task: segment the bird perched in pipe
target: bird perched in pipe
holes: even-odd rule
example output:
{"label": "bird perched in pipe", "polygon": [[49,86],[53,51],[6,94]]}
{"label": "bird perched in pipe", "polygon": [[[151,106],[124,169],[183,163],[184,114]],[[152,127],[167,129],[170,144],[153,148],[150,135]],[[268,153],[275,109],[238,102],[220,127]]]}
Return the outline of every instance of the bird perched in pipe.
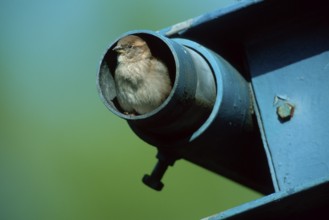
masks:
{"label": "bird perched in pipe", "polygon": [[144,114],[154,110],[161,105],[168,96],[172,88],[172,83],[170,79],[168,69],[162,61],[152,55],[151,51],[146,41],[144,41],[141,37],[134,35],[129,35],[119,40],[113,50],[117,52],[117,64],[114,77],[118,102],[124,113],[129,115]]}

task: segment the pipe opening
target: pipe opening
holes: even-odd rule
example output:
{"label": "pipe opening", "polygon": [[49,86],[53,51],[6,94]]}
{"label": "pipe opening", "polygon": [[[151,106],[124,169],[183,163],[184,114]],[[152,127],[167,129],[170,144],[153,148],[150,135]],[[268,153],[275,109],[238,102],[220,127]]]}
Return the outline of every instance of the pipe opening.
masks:
{"label": "pipe opening", "polygon": [[[119,116],[126,119],[139,118],[144,118],[144,115],[151,115],[155,113],[166,100],[165,99],[160,106],[154,110],[145,114],[139,115],[126,115],[118,102],[117,97],[117,90],[114,78],[115,70],[118,64],[117,58],[118,54],[113,49],[117,44],[120,39],[129,35],[128,34],[121,37],[114,42],[107,50],[100,65],[99,75],[98,80],[99,91],[101,95],[106,106],[113,112]],[[163,62],[166,66],[168,70],[172,88],[175,84],[176,76],[176,63],[172,53],[170,49],[166,43],[158,37],[154,35],[145,33],[131,33],[143,39],[148,45],[150,49],[153,56]],[[170,94],[166,99],[171,96],[171,92]]]}

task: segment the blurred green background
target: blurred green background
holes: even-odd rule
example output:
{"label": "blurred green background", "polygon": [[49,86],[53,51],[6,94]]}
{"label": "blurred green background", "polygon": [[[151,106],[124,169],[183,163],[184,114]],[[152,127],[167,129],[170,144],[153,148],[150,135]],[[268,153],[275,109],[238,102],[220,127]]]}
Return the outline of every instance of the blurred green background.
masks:
{"label": "blurred green background", "polygon": [[74,0],[47,1],[43,0],[0,0],[0,7],[0,139],[0,219],[12,220],[117,219],[199,219],[260,197],[261,195],[190,163],[182,160],[177,162],[174,167],[169,169],[164,179],[166,186],[160,194],[142,185],[141,179],[144,174],[150,172],[155,162],[156,149],[137,138],[124,121],[110,113],[100,100],[96,90],[95,81],[99,61],[107,46],[123,33],[130,30],[141,29],[158,30],[234,2],[233,0],[177,1],[170,1]]}

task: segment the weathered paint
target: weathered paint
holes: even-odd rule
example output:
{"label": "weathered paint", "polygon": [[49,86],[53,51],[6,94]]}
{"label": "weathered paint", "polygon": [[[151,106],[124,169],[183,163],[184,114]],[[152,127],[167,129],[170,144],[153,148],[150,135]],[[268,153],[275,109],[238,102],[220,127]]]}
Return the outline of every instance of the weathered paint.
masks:
{"label": "weathered paint", "polygon": [[[315,217],[314,213],[329,217],[326,206],[329,202],[329,132],[327,128],[329,103],[329,18],[327,1],[319,1],[312,3],[305,0],[270,0],[262,1],[244,0],[226,8],[217,10],[188,20],[158,31],[160,35],[170,38],[183,38],[199,43],[202,48],[209,48],[238,70],[249,83],[253,107],[258,124],[250,135],[243,140],[250,142],[245,151],[235,151],[233,145],[229,145],[223,148],[227,142],[220,142],[221,149],[215,145],[223,140],[214,138],[226,129],[213,129],[209,131],[208,126],[216,127],[216,116],[210,116],[204,128],[194,134],[201,137],[200,142],[196,141],[195,145],[206,146],[212,146],[205,151],[195,148],[189,148],[195,152],[185,154],[185,158],[208,169],[225,175],[228,171],[235,174],[227,176],[248,186],[249,181],[245,181],[245,177],[251,177],[254,164],[245,161],[265,160],[261,163],[265,169],[261,172],[255,172],[258,179],[261,173],[265,176],[270,176],[271,182],[263,181],[261,185],[272,187],[273,191],[267,191],[267,196],[220,213],[206,219],[212,220],[227,219],[277,219]],[[255,147],[258,139],[262,141],[262,149]],[[213,159],[212,164],[216,164],[216,170],[206,164]],[[165,169],[160,169],[160,177]]]}

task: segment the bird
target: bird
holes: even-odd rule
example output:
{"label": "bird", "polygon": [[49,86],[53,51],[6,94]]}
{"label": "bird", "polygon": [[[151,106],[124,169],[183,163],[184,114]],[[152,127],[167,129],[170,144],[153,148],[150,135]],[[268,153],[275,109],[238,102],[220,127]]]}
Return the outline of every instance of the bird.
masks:
{"label": "bird", "polygon": [[148,113],[158,108],[169,95],[172,89],[172,84],[168,69],[165,63],[152,55],[150,48],[146,41],[140,37],[135,35],[128,35],[128,36],[121,38],[113,49],[117,54],[117,63],[114,74],[114,78],[118,103],[125,115],[140,115]]}

